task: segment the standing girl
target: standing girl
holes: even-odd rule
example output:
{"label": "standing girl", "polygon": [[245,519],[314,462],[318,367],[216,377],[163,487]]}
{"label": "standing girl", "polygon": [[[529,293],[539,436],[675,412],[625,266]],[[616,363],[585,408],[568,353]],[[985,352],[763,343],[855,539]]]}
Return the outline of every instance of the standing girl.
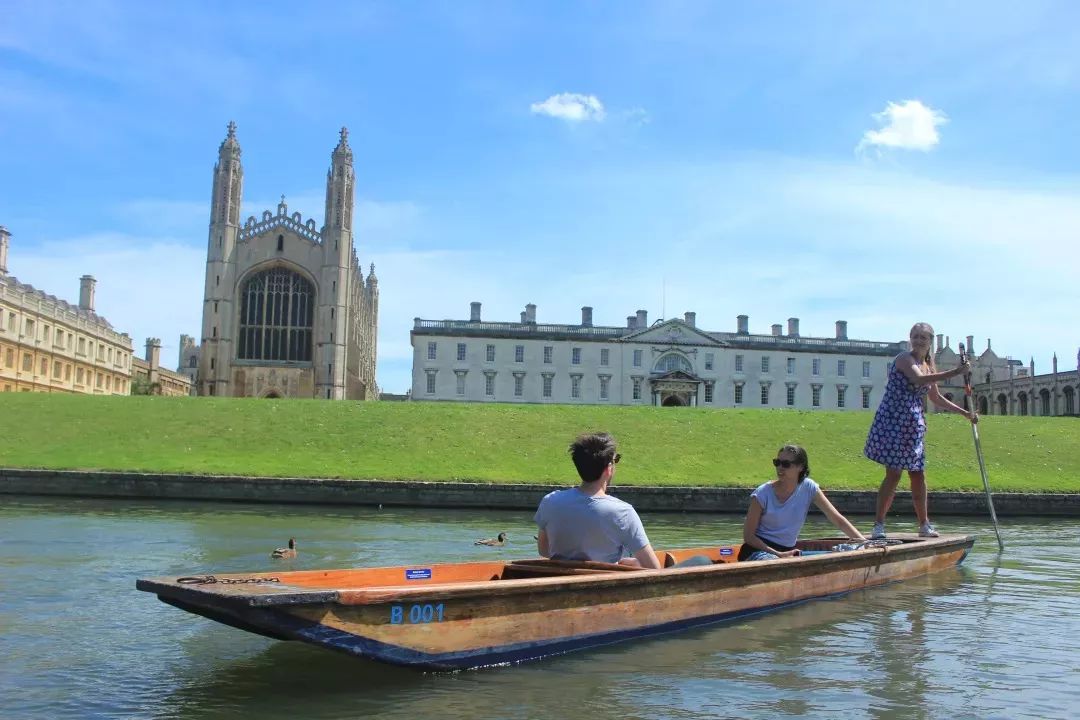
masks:
{"label": "standing girl", "polygon": [[973,424],[979,420],[976,413],[962,408],[941,395],[936,383],[970,370],[970,362],[965,362],[950,370],[937,372],[931,353],[934,335],[933,327],[926,323],[916,323],[909,334],[911,350],[898,355],[890,365],[886,388],[869,432],[864,451],[866,457],[886,467],[886,473],[879,490],[872,538],[885,538],[885,517],[892,503],[902,472],[906,470],[910,480],[913,506],[919,523],[919,535],[923,537],[938,537],[928,517],[928,502],[924,468],[925,462],[924,442],[926,426],[924,405],[926,397],[938,407],[966,416]]}

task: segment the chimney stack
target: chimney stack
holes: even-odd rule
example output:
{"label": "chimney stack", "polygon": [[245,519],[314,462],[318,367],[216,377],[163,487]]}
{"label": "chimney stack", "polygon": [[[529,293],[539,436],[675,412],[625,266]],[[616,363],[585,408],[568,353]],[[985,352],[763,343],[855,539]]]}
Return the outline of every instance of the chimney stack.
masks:
{"label": "chimney stack", "polygon": [[737,315],[737,334],[748,334],[748,315]]}
{"label": "chimney stack", "polygon": [[772,330],[772,336],[782,336],[782,325],[777,323],[771,326]]}
{"label": "chimney stack", "polygon": [[91,275],[85,275],[80,278],[80,293],[79,308],[94,312],[94,297],[96,281]]}
{"label": "chimney stack", "polygon": [[971,357],[974,357],[973,335],[967,335],[967,343],[966,347],[968,352]]}
{"label": "chimney stack", "polygon": [[636,313],[637,326],[640,330],[648,327],[647,312],[646,310],[642,310],[638,309]]}
{"label": "chimney stack", "polygon": [[525,312],[525,322],[531,324],[536,324],[536,305],[531,303],[526,305]]}
{"label": "chimney stack", "polygon": [[593,308],[589,306],[583,306],[581,309],[581,325],[584,327],[593,327]]}
{"label": "chimney stack", "polygon": [[943,349],[943,334],[938,333],[936,337],[937,345],[936,351],[939,352]]}
{"label": "chimney stack", "polygon": [[794,337],[799,337],[799,318],[788,318],[788,335]]}
{"label": "chimney stack", "polygon": [[470,322],[481,322],[481,302],[475,302],[475,301],[470,304],[471,307]]}
{"label": "chimney stack", "polygon": [[0,276],[7,274],[7,258],[11,234],[4,226],[0,225]]}
{"label": "chimney stack", "polygon": [[627,329],[634,329],[636,326],[636,319],[637,319],[635,315],[630,315],[632,316],[627,316]]}
{"label": "chimney stack", "polygon": [[160,363],[161,342],[159,338],[146,338],[145,351],[145,359],[151,370],[159,367]]}
{"label": "chimney stack", "polygon": [[696,312],[689,311],[684,313],[684,322],[691,327],[696,327]]}
{"label": "chimney stack", "polygon": [[835,334],[837,340],[848,340],[847,331],[847,321],[840,320],[835,322]]}

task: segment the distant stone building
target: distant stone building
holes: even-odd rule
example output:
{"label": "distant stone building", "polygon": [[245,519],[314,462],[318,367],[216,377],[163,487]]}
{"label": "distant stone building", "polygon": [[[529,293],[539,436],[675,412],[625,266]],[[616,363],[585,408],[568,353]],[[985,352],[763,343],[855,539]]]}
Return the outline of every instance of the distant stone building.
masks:
{"label": "distant stone building", "polygon": [[179,354],[177,368],[177,372],[187,377],[190,381],[192,394],[197,394],[197,386],[199,355],[199,346],[190,335],[182,334],[180,338]]}
{"label": "distant stone building", "polygon": [[74,305],[19,281],[7,272],[7,260],[11,234],[0,225],[0,392],[60,392],[109,395],[127,394],[130,388],[132,353],[132,344],[129,335],[115,331],[107,320],[94,312],[95,278],[86,274],[80,280],[79,304]]}
{"label": "distant stone building", "polygon": [[268,210],[240,225],[243,175],[235,123],[230,123],[215,164],[200,345],[182,335],[179,372],[193,376],[199,395],[377,400],[379,395],[375,379],[377,326],[379,293],[373,264],[365,280],[353,244],[354,170],[347,130],[343,128],[327,175],[324,225],[320,230],[312,219],[304,220],[299,212],[289,214],[284,195],[274,212]]}
{"label": "distant stone building", "polygon": [[186,375],[160,367],[161,341],[157,338],[146,338],[145,359],[132,357],[132,394],[143,394],[169,396],[187,396],[192,394],[192,380]]}
{"label": "distant stone building", "polygon": [[[846,321],[836,321],[834,337],[801,336],[798,317],[771,326],[771,334],[750,334],[748,316],[739,315],[735,332],[703,331],[697,327],[696,313],[688,312],[681,319],[660,320],[650,325],[644,309],[628,317],[626,327],[597,327],[592,324],[592,307],[583,307],[579,324],[538,324],[535,305],[527,305],[518,322],[490,322],[481,319],[481,303],[473,302],[469,320],[415,320],[410,339],[414,348],[411,399],[452,401],[857,410],[875,410],[884,391],[889,365],[896,355],[909,348],[908,343],[849,339]],[[1017,361],[995,355],[988,340],[986,350],[973,359],[973,396],[981,414],[1059,415],[1079,413],[1080,359],[1077,373],[1058,373],[1055,357],[1053,375],[1036,376]],[[945,336],[938,334],[934,360],[940,369],[955,367],[960,358]],[[942,394],[962,405],[965,394],[962,377],[938,383]],[[965,348],[972,348],[973,337],[968,336]]]}
{"label": "distant stone building", "polygon": [[771,334],[750,334],[748,316],[739,315],[735,332],[706,331],[697,327],[696,313],[649,324],[646,310],[629,316],[625,327],[594,327],[591,307],[584,307],[578,324],[538,324],[535,305],[527,305],[518,323],[482,321],[480,303],[473,303],[469,320],[415,320],[411,335],[414,352],[411,398],[416,400],[678,406],[862,410],[875,408],[883,392],[889,363],[908,344],[849,339],[846,321],[837,321],[834,337],[810,337],[800,334],[799,318],[789,318],[786,333],[780,324],[773,325]]}
{"label": "distant stone building", "polygon": [[[990,348],[988,343],[987,349],[974,362],[972,394],[977,412],[983,415],[1055,416],[1080,416],[1080,356],[1076,370],[1059,371],[1057,354],[1052,357],[1052,372],[1040,375],[1035,374],[1034,358],[1026,369],[1019,360],[999,359]],[[941,387],[943,393],[960,403],[964,393],[962,382],[954,378],[949,384]],[[954,362],[953,357],[942,357],[945,363]],[[967,347],[971,346],[973,338],[969,335]]]}

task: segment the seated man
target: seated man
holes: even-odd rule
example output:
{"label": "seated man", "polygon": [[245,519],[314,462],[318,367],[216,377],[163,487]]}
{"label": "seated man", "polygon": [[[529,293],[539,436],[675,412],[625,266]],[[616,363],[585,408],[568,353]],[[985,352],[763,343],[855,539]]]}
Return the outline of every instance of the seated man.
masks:
{"label": "seated man", "polygon": [[586,560],[617,563],[650,569],[661,569],[661,565],[650,544],[637,512],[627,503],[605,493],[620,459],[614,439],[608,433],[581,434],[568,449],[582,482],[578,487],[551,492],[543,498],[534,517],[539,529],[537,539],[538,551],[542,556],[562,560]]}

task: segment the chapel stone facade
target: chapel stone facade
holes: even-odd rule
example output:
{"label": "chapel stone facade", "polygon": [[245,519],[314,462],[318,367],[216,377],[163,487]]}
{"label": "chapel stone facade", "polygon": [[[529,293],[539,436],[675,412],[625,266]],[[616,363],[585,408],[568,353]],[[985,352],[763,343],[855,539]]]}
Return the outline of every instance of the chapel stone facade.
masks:
{"label": "chapel stone facade", "polygon": [[185,335],[181,342],[181,372],[194,370],[198,395],[371,400],[379,398],[375,377],[379,291],[373,263],[365,279],[353,244],[354,170],[347,129],[342,128],[327,176],[325,214],[322,229],[296,211],[290,214],[283,195],[275,211],[265,210],[259,218],[252,216],[240,224],[243,170],[235,123],[230,122],[214,170],[203,310],[201,343],[197,345]]}

